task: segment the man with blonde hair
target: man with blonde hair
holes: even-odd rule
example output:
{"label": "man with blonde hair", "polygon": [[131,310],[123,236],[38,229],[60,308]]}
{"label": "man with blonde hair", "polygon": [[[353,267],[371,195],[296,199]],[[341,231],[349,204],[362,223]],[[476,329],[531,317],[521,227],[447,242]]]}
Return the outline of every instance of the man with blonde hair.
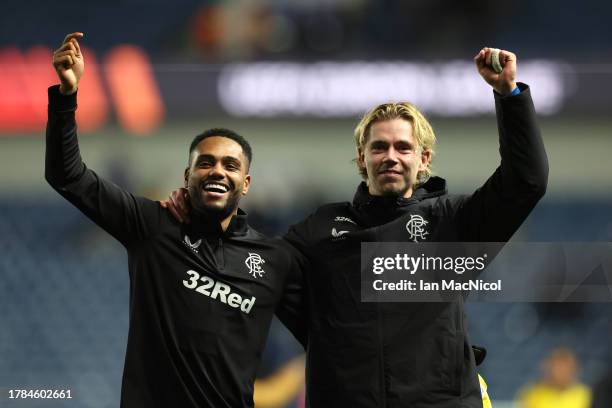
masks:
{"label": "man with blonde hair", "polygon": [[434,149],[436,142],[436,138],[432,127],[423,114],[412,104],[408,102],[400,102],[396,103],[385,103],[377,106],[366,113],[361,120],[355,129],[354,133],[354,137],[357,148],[357,156],[356,160],[359,171],[363,178],[367,181],[367,171],[363,162],[360,158],[363,152],[365,158],[365,149],[368,136],[372,130],[372,126],[378,122],[390,121],[397,119],[409,122],[414,136],[414,141],[419,151],[425,154],[425,161],[422,168],[417,173],[417,183],[423,183],[428,180],[432,173],[431,168],[431,161],[434,155]]}
{"label": "man with blonde hair", "polygon": [[[367,113],[355,129],[356,165],[364,180],[359,186],[352,202],[335,203],[323,206],[304,221],[292,227],[285,238],[305,255],[310,264],[305,274],[308,312],[307,397],[310,407],[434,407],[439,408],[480,407],[491,402],[481,390],[463,311],[463,298],[447,303],[369,303],[361,301],[361,243],[366,242],[412,241],[417,242],[505,242],[512,236],[545,192],[548,173],[546,154],[535,120],[535,113],[528,85],[515,83],[516,57],[512,52],[483,48],[474,58],[478,73],[493,87],[499,132],[501,164],[483,186],[470,195],[448,195],[444,179],[430,175],[436,139],[430,123],[414,105],[405,102],[381,104]],[[494,68],[492,59],[497,51],[503,68],[499,73]],[[412,221],[419,221],[419,229],[407,229]]]}
{"label": "man with blonde hair", "polygon": [[[361,243],[366,242],[505,242],[512,236],[546,191],[548,165],[528,85],[516,82],[516,56],[509,51],[483,48],[474,58],[478,73],[493,87],[499,133],[501,164],[484,184],[471,195],[448,195],[445,179],[430,175],[436,138],[429,122],[415,106],[407,102],[381,104],[368,112],[355,129],[356,164],[364,181],[358,186],[353,201],[324,205],[302,222],[292,226],[285,238],[307,258],[309,265],[305,272],[308,336],[306,380],[308,406],[317,408],[336,407],[436,408],[481,407],[490,405],[484,382],[480,383],[475,367],[480,354],[472,352],[463,310],[463,299],[445,303],[371,303],[361,301]],[[173,199],[182,197],[175,191]]]}

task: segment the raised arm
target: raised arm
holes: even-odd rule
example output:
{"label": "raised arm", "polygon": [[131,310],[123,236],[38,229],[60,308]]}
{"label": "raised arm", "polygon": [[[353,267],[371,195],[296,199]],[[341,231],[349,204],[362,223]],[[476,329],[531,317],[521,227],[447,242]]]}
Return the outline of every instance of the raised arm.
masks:
{"label": "raised arm", "polygon": [[546,191],[548,176],[548,162],[540,132],[536,122],[536,114],[528,85],[515,82],[517,63],[516,55],[508,51],[500,50],[499,55],[498,73],[494,68],[497,64],[494,49],[484,48],[474,58],[478,71],[485,81],[493,87],[498,127],[501,161],[500,165],[482,187],[472,195],[462,200],[458,208],[457,217],[464,240],[481,241],[506,241],[511,237]]}
{"label": "raised arm", "polygon": [[75,115],[77,104],[77,92],[79,81],[84,72],[84,58],[79,46],[78,39],[82,38],[83,33],[74,33],[67,35],[62,45],[53,55],[53,64],[61,84],[50,87],[48,91],[49,100],[46,138],[45,178],[54,189],[96,223],[112,235],[126,246],[135,241],[145,238],[155,232],[160,220],[160,209],[158,203],[132,195],[110,182],[103,179],[86,167],[81,158],[78,142]]}

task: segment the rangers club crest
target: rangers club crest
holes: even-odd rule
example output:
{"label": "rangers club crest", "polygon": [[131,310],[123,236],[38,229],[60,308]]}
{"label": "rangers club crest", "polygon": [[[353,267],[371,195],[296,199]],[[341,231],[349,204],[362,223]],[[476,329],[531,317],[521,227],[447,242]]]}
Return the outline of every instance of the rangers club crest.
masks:
{"label": "rangers club crest", "polygon": [[411,240],[418,243],[418,240],[425,240],[426,238],[425,236],[430,233],[425,230],[425,226],[429,223],[421,215],[417,215],[413,214],[410,218],[406,225],[406,229],[408,232]]}
{"label": "rangers club crest", "polygon": [[255,253],[250,253],[249,251],[249,256],[245,260],[245,264],[249,270],[249,274],[256,278],[258,277],[262,277],[265,272],[261,266],[265,261],[259,254]]}

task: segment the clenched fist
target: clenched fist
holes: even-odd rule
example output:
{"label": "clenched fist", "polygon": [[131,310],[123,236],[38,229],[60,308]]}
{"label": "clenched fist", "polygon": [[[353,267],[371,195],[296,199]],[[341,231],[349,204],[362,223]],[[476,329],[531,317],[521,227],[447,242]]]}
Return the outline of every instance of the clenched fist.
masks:
{"label": "clenched fist", "polygon": [[502,70],[499,74],[493,69],[491,57],[493,48],[484,47],[474,58],[474,61],[477,67],[478,71],[485,81],[493,87],[495,91],[502,95],[506,95],[513,91],[516,87],[516,54],[502,49],[499,54],[499,59]]}
{"label": "clenched fist", "polygon": [[78,39],[82,38],[84,34],[79,32],[74,32],[66,36],[61,47],[56,50],[53,54],[53,65],[60,81],[60,93],[67,95],[75,93],[77,90],[79,81],[84,71],[84,59],[79,46]]}

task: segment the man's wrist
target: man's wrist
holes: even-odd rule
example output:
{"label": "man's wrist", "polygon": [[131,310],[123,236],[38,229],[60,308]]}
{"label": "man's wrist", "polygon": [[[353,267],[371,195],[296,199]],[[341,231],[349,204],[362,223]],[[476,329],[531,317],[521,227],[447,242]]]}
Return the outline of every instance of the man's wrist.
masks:
{"label": "man's wrist", "polygon": [[516,95],[520,93],[520,90],[517,85],[516,82],[511,82],[513,83],[498,88],[494,88],[495,92],[496,92],[503,97]]}
{"label": "man's wrist", "polygon": [[518,86],[514,86],[516,87],[508,94],[503,96],[515,96],[519,94],[520,94],[520,90]]}
{"label": "man's wrist", "polygon": [[78,85],[73,86],[73,87],[63,85],[65,84],[60,84],[59,89],[60,94],[67,96],[76,93],[77,89],[78,89]]}

